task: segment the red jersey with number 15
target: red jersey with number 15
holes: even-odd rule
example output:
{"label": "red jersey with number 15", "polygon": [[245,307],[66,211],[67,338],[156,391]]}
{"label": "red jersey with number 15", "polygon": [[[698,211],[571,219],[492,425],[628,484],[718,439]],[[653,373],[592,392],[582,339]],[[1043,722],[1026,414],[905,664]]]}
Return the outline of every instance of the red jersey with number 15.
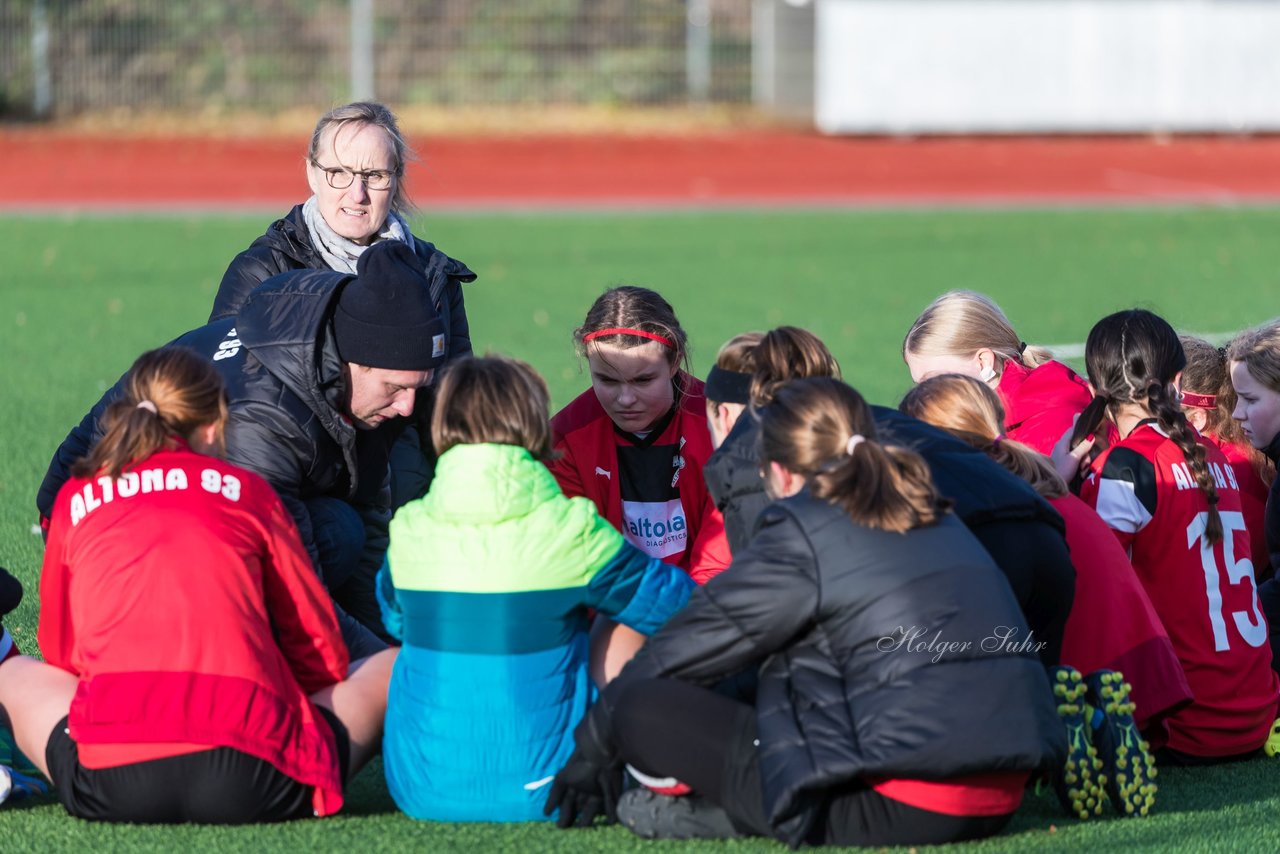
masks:
{"label": "red jersey with number 15", "polygon": [[1095,460],[1080,496],[1093,505],[1131,554],[1132,564],[1172,641],[1194,695],[1194,702],[1170,718],[1169,748],[1197,756],[1227,756],[1256,750],[1266,741],[1277,710],[1280,682],[1272,669],[1268,627],[1259,603],[1238,481],[1226,459],[1213,444],[1197,436],[1216,484],[1219,512],[1225,533],[1223,541],[1211,546],[1204,537],[1209,505],[1197,484],[1180,447],[1151,421],[1140,423],[1128,436]]}

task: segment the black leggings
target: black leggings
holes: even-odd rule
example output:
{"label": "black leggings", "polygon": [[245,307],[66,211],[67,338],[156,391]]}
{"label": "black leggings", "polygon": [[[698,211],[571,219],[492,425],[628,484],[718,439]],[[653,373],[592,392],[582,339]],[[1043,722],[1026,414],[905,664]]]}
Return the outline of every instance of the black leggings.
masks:
{"label": "black leggings", "polygon": [[[613,726],[623,758],[644,773],[677,778],[726,811],[736,828],[745,833],[771,837],[776,836],[765,812],[762,795],[755,708],[693,685],[671,679],[640,680],[623,690],[615,705]],[[1005,828],[1012,815],[984,817],[951,816],[919,809],[880,795],[859,780],[826,792],[826,801],[805,842],[812,845],[871,846],[938,844],[987,837]]]}

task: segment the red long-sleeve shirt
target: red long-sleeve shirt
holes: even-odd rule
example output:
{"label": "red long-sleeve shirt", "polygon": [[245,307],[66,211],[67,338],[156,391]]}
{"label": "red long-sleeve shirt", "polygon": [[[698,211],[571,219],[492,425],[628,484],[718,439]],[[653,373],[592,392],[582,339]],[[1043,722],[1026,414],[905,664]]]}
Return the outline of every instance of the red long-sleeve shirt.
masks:
{"label": "red long-sleeve shirt", "polygon": [[339,810],[343,799],[334,736],[307,696],[344,678],[349,664],[329,596],[316,576],[293,522],[268,484],[257,475],[180,446],[131,466],[120,478],[73,478],[62,487],[55,502],[41,579],[40,647],[47,662],[79,676],[80,682],[69,711],[69,728],[86,766],[105,767],[212,747],[231,747],[265,760],[290,777],[315,788],[313,807],[320,816]]}
{"label": "red long-sleeve shirt", "polygon": [[1073,426],[1073,417],[1084,410],[1092,398],[1086,382],[1067,366],[1057,361],[1049,361],[1031,370],[1017,362],[1010,360],[1004,363],[996,391],[1006,410],[1007,437],[1028,445],[1039,452],[1048,455],[1061,436]]}

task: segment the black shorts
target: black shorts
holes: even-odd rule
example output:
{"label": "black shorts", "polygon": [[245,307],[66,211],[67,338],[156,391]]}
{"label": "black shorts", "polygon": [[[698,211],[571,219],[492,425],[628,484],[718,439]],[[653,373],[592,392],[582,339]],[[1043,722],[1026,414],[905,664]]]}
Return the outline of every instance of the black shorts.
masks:
{"label": "black shorts", "polygon": [[[268,762],[235,749],[225,747],[102,769],[87,769],[79,763],[78,746],[68,733],[66,716],[54,727],[46,749],[46,760],[58,795],[68,814],[88,820],[161,824],[176,823],[238,824],[282,821],[313,816],[312,798],[314,788],[290,778]],[[345,726],[327,709],[316,705],[315,710],[324,717],[333,731],[342,781],[346,779],[350,754],[350,739]]]}

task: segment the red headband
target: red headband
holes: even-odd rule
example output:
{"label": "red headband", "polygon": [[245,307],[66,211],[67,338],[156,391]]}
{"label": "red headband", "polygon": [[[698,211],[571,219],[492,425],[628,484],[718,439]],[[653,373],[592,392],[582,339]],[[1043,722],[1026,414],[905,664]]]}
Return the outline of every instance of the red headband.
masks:
{"label": "red headband", "polygon": [[1180,395],[1180,401],[1182,405],[1198,408],[1207,409],[1215,409],[1217,405],[1217,400],[1216,395],[1210,395],[1200,394],[1183,391]]}
{"label": "red headband", "polygon": [[658,342],[674,350],[676,346],[670,339],[661,335],[633,328],[625,328],[616,327],[603,329],[589,333],[583,336],[584,343],[606,336],[626,334],[648,339]]}

